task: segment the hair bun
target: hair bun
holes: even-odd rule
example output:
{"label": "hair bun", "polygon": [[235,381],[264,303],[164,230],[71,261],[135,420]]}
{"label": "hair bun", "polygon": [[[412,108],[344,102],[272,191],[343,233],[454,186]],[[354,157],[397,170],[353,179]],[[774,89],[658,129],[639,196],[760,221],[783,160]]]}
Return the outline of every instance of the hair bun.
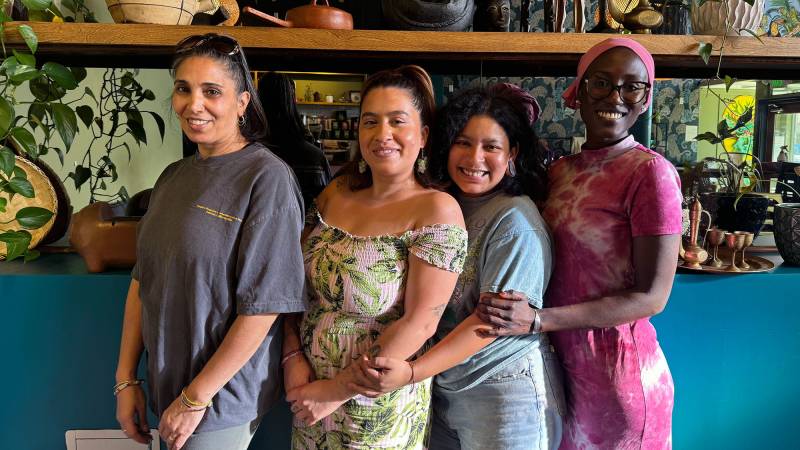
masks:
{"label": "hair bun", "polygon": [[513,104],[519,105],[525,110],[530,124],[533,125],[538,119],[540,115],[541,109],[535,98],[527,91],[514,84],[508,83],[499,83],[489,87],[489,92],[493,95],[504,98]]}

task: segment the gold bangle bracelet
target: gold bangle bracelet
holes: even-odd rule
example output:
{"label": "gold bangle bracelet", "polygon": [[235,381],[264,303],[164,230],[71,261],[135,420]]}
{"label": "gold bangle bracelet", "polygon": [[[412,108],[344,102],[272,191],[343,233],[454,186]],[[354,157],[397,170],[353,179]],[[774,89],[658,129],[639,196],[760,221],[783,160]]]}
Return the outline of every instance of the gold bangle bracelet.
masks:
{"label": "gold bangle bracelet", "polygon": [[145,381],[141,379],[135,379],[133,380],[125,380],[115,384],[113,388],[113,393],[115,397],[123,390],[130,386],[135,386],[140,385]]}
{"label": "gold bangle bracelet", "polygon": [[206,409],[212,406],[213,402],[211,399],[207,403],[197,402],[190,399],[185,392],[185,388],[181,390],[180,399],[181,403],[189,409],[196,410]]}

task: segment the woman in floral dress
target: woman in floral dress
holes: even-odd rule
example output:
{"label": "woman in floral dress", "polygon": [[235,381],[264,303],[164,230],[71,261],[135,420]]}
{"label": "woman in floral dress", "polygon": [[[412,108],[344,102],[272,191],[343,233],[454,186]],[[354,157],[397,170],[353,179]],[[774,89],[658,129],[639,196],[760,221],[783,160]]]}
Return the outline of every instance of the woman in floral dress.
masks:
{"label": "woman in floral dress", "polygon": [[[409,359],[433,336],[465,259],[467,236],[460,208],[452,197],[433,188],[428,172],[425,148],[434,109],[432,84],[425,70],[413,65],[377,73],[367,80],[363,89],[359,131],[360,159],[317,198],[318,211],[312,211],[311,230],[304,243],[304,256],[312,302],[297,331],[300,337],[288,335],[283,349],[289,399],[296,417],[292,441],[294,449],[421,449],[427,429],[431,380],[410,385],[378,399],[360,396],[346,386],[352,380],[351,365],[363,354]],[[307,375],[310,367],[317,381],[301,384]]]}
{"label": "woman in floral dress", "polygon": [[361,375],[356,371],[357,388],[364,395],[377,396],[416,380],[436,375],[433,382],[433,418],[429,448],[433,450],[490,449],[517,450],[546,450],[558,448],[562,429],[563,393],[561,368],[546,334],[527,328],[523,335],[487,336],[481,332],[491,328],[474,314],[480,297],[485,294],[510,291],[518,292],[529,300],[525,303],[532,315],[541,306],[552,268],[551,242],[548,230],[533,201],[546,198],[546,175],[542,153],[532,126],[540,114],[538,103],[528,92],[514,85],[503,83],[486,88],[469,89],[456,95],[437,113],[433,165],[460,204],[467,224],[469,242],[465,266],[435,336],[436,344],[413,362],[386,358],[360,358]]}
{"label": "woman in floral dress", "polygon": [[[651,102],[655,68],[652,57],[644,47],[629,38],[606,39],[589,50],[580,60],[577,78],[564,95],[567,106],[579,110],[586,127],[587,140],[579,154],[557,160],[549,169],[550,191],[543,214],[554,236],[555,267],[539,318],[543,331],[549,331],[566,374],[568,408],[561,450],[618,449],[671,449],[671,422],[674,388],[668,365],[649,318],[664,309],[672,286],[681,230],[681,195],[677,171],[665,158],[636,142],[628,131]],[[502,331],[516,326],[512,317],[527,305],[515,300],[483,299],[479,310]]]}

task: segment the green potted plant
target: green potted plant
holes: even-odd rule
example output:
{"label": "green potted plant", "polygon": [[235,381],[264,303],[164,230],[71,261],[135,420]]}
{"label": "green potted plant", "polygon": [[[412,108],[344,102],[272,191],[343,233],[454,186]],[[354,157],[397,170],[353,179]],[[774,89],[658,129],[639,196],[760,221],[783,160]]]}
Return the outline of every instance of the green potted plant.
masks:
{"label": "green potted plant", "polygon": [[[690,195],[698,195],[703,206],[711,215],[714,225],[729,231],[748,231],[758,234],[763,226],[771,200],[766,194],[769,180],[763,180],[763,169],[760,160],[749,152],[730,152],[723,150],[714,157],[707,157],[700,161],[692,168],[687,187]],[[717,132],[705,132],[696,137],[696,141],[706,141],[716,145],[735,137],[737,132],[751,122],[753,115],[753,107],[748,107],[733,123],[728,119],[723,119],[718,123]]]}
{"label": "green potted plant", "polygon": [[[7,51],[5,44],[5,24],[12,19],[0,7],[0,46],[3,54],[0,63],[0,213],[4,219],[0,225],[0,252],[8,260],[23,258],[27,261],[38,257],[38,252],[29,248],[32,243],[32,230],[37,230],[48,224],[55,212],[36,206],[16,207],[14,201],[17,196],[33,199],[36,193],[25,171],[19,162],[21,158],[32,161],[55,147],[56,137],[64,148],[70,148],[77,128],[76,113],[64,99],[67,94],[77,88],[79,82],[87,73],[82,69],[71,69],[54,62],[38,63],[35,56],[39,41],[30,26],[22,25],[17,28],[27,45],[29,51]],[[51,5],[49,0],[24,0],[24,5],[31,11],[46,11]],[[20,100],[17,90],[24,85],[35,98],[29,101]],[[41,126],[46,122],[51,123],[52,127]]]}

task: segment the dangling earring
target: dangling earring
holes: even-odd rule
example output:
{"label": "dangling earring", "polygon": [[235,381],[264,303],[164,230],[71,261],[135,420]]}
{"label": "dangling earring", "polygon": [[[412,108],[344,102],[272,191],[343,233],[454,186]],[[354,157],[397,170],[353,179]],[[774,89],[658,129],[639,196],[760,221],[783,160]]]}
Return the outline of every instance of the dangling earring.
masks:
{"label": "dangling earring", "polygon": [[516,176],[516,170],[515,165],[513,159],[509,159],[508,162],[508,175],[512,178]]}
{"label": "dangling earring", "polygon": [[575,100],[575,104],[576,108],[580,108],[581,104],[580,100]]}
{"label": "dangling earring", "polygon": [[419,156],[416,163],[416,168],[418,173],[423,174],[426,172],[427,168],[427,158],[424,153],[424,148],[423,150],[421,147]]}
{"label": "dangling earring", "polygon": [[361,159],[358,163],[358,172],[362,174],[366,172],[367,168],[367,164],[365,160],[363,159]]}
{"label": "dangling earring", "polygon": [[245,117],[244,115],[239,117],[237,122],[239,127],[243,127],[245,125],[246,121]]}

